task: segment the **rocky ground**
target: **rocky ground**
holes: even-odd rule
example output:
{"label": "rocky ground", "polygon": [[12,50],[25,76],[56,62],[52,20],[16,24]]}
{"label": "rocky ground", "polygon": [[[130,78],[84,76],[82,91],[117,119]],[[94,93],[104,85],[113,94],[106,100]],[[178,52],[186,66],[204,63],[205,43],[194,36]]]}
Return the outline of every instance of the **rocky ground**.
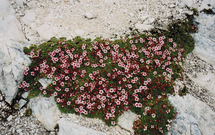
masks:
{"label": "rocky ground", "polygon": [[[114,127],[107,127],[101,120],[95,119],[91,119],[71,114],[62,114],[56,111],[56,106],[52,100],[39,97],[30,101],[28,106],[22,107],[27,101],[18,102],[20,107],[15,109],[10,105],[12,99],[16,94],[17,84],[21,81],[22,77],[21,71],[29,64],[29,60],[24,55],[21,50],[23,46],[28,46],[32,44],[38,44],[51,38],[51,36],[72,38],[79,35],[85,38],[94,38],[100,36],[107,38],[117,35],[123,36],[130,33],[132,30],[137,29],[141,32],[148,30],[152,28],[165,29],[169,23],[184,19],[186,14],[192,14],[191,8],[195,7],[199,10],[206,8],[215,7],[215,2],[208,0],[161,0],[163,1],[155,0],[91,0],[8,0],[0,0],[0,9],[1,7],[0,16],[0,29],[0,39],[1,43],[0,58],[0,89],[3,93],[0,93],[0,134],[57,134],[76,133],[75,129],[83,130],[82,134],[93,133],[93,134],[128,135],[133,134],[131,127],[132,122],[122,123]],[[201,14],[196,20],[199,24],[199,32],[194,36],[196,43],[196,47],[194,51],[188,55],[184,65],[186,78],[185,81],[177,82],[177,88],[182,89],[186,87],[188,93],[184,98],[170,96],[169,99],[178,111],[177,119],[173,123],[171,131],[167,134],[193,134],[214,135],[215,127],[215,63],[214,58],[215,34],[215,19],[213,16]],[[122,117],[122,121],[130,117],[133,121],[136,117],[129,112]],[[32,110],[33,115],[27,116],[23,115],[29,106]],[[72,130],[65,129],[65,124]],[[13,94],[6,92],[11,89]],[[57,122],[58,126],[55,126]]]}

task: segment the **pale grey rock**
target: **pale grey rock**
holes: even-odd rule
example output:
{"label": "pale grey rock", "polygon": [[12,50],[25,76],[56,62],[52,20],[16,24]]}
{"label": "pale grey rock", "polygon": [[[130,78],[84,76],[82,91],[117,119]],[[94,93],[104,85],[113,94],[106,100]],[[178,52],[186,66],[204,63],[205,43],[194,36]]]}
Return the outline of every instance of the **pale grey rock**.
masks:
{"label": "pale grey rock", "polygon": [[44,125],[47,130],[53,130],[57,123],[57,119],[60,114],[60,111],[59,111],[53,96],[48,98],[40,96],[30,99],[30,100],[28,104],[29,108],[31,108],[32,112],[33,115]]}
{"label": "pale grey rock", "polygon": [[27,3],[28,8],[31,9],[36,7],[36,1],[31,1]]}
{"label": "pale grey rock", "polygon": [[170,4],[169,7],[171,8],[173,8],[177,5],[174,4]]}
{"label": "pale grey rock", "polygon": [[197,134],[202,133],[200,134],[207,135],[211,135],[215,134],[215,112],[212,111],[210,107],[201,101],[196,99],[190,95],[188,93],[186,96],[180,97],[179,95],[173,96],[172,95],[168,97],[169,102],[173,105],[178,113],[176,119],[174,120],[173,121],[172,127],[170,132],[173,134],[177,134],[179,135],[188,133],[191,134],[190,132]]}
{"label": "pale grey rock", "polygon": [[182,8],[186,6],[191,7],[194,5],[194,0],[181,0],[181,3],[179,5],[180,8]]}
{"label": "pale grey rock", "polygon": [[23,7],[23,2],[24,4],[25,0],[16,0],[16,4],[21,7]]}
{"label": "pale grey rock", "polygon": [[22,19],[23,22],[27,25],[29,25],[35,21],[35,10],[33,9],[31,10],[27,10],[25,11],[25,15]]}
{"label": "pale grey rock", "polygon": [[[215,7],[215,2],[212,0],[203,0],[200,7],[198,7],[199,12],[200,11],[204,9],[208,9],[212,7]],[[208,6],[209,3],[211,6]]]}
{"label": "pale grey rock", "polygon": [[119,125],[125,129],[130,131],[130,132],[134,133],[134,130],[132,129],[133,125],[133,122],[136,120],[137,116],[136,114],[130,111],[127,111],[123,113],[118,119],[118,125]]}
{"label": "pale grey rock", "polygon": [[84,30],[78,29],[76,31],[75,29],[75,33],[80,36],[81,36],[86,32]]}
{"label": "pale grey rock", "polygon": [[29,93],[29,90],[28,92],[24,92],[22,95],[23,98],[27,98],[27,97]]}
{"label": "pale grey rock", "polygon": [[24,40],[24,36],[21,31],[21,27],[19,22],[15,16],[16,15],[10,14],[12,15],[4,16],[6,17],[0,16],[0,38],[4,38],[11,39],[18,41],[22,41]]}
{"label": "pale grey rock", "polygon": [[150,17],[149,15],[142,15],[140,19],[143,21],[144,21]]}
{"label": "pale grey rock", "polygon": [[154,27],[152,25],[140,24],[136,23],[138,24],[135,24],[135,28],[142,32],[143,31],[147,31],[152,29]]}
{"label": "pale grey rock", "polygon": [[53,37],[57,35],[59,30],[59,28],[54,26],[52,26],[48,24],[43,24],[37,28],[37,32],[39,33],[41,39],[44,40],[48,40],[52,38],[50,37]]}
{"label": "pale grey rock", "polygon": [[203,13],[200,13],[198,17],[194,20],[198,23],[198,32],[194,34],[191,35],[193,36],[195,43],[195,47],[193,51],[194,54],[200,58],[204,60],[208,63],[214,65],[215,65],[215,34],[214,36],[215,30],[215,16],[213,15],[207,15]]}
{"label": "pale grey rock", "polygon": [[65,118],[61,118],[58,122],[59,128],[59,133],[57,134],[62,135],[72,134],[77,135],[106,135],[106,133],[101,132],[88,128],[81,126],[76,124],[71,121],[66,120]]}
{"label": "pale grey rock", "polygon": [[143,24],[148,25],[152,24],[155,20],[155,18],[151,17],[149,18],[143,22]]}
{"label": "pale grey rock", "polygon": [[191,134],[194,135],[202,135],[200,129],[199,131],[199,127],[196,125],[191,125]]}
{"label": "pale grey rock", "polygon": [[94,17],[92,13],[88,12],[87,12],[83,15],[88,19],[93,19]]}
{"label": "pale grey rock", "polygon": [[7,121],[11,121],[13,117],[11,114],[7,119]]}
{"label": "pale grey rock", "polygon": [[23,99],[20,99],[19,102],[19,108],[21,108],[25,105],[27,101]]}
{"label": "pale grey rock", "polygon": [[51,79],[42,78],[40,79],[39,80],[39,81],[43,87],[45,90],[46,88],[52,81]]}
{"label": "pale grey rock", "polygon": [[208,90],[212,95],[210,96],[214,95],[212,96],[215,97],[215,75],[210,71],[208,71],[208,74],[201,73],[197,73],[195,74],[197,75],[193,76],[189,74],[186,75],[193,81],[199,85],[203,88]]}
{"label": "pale grey rock", "polygon": [[52,2],[57,3],[58,3],[62,0],[52,0]]}

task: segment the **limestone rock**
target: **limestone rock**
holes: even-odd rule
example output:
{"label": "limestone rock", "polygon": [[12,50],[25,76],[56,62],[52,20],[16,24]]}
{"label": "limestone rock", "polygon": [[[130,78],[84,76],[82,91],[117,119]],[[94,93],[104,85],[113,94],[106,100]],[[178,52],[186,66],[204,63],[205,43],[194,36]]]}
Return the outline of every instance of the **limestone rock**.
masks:
{"label": "limestone rock", "polygon": [[33,115],[45,126],[47,130],[53,130],[57,123],[57,119],[60,114],[60,111],[59,111],[53,96],[48,98],[39,96],[31,99],[30,100],[28,104],[29,108],[31,108],[32,112]]}
{"label": "limestone rock", "polygon": [[25,24],[30,25],[34,20],[35,22],[35,11],[33,9],[31,10],[24,11],[26,12],[24,18],[23,16],[22,20]]}
{"label": "limestone rock", "polygon": [[62,0],[51,0],[55,3],[58,3]]}
{"label": "limestone rock", "polygon": [[75,29],[75,33],[80,36],[81,36],[86,32],[84,30],[78,29],[76,31]]}
{"label": "limestone rock", "polygon": [[198,32],[194,34],[191,35],[193,36],[195,43],[194,54],[207,62],[213,65],[215,65],[215,34],[214,36],[215,30],[215,17],[212,15],[207,15],[203,13],[200,13],[198,17],[194,20],[199,23],[198,28]]}
{"label": "limestone rock", "polygon": [[127,111],[123,113],[118,119],[118,125],[119,125],[127,130],[131,131],[133,134],[134,132],[133,128],[132,130],[133,124],[133,122],[136,120],[137,116],[136,114],[130,111]]}
{"label": "limestone rock", "polygon": [[37,28],[37,30],[42,40],[48,40],[52,37],[56,36],[58,34],[58,30],[59,30],[57,27],[49,25],[50,24],[43,24]]}
{"label": "limestone rock", "polygon": [[78,125],[72,122],[65,119],[66,118],[62,118],[58,121],[59,127],[59,133],[57,134],[62,135],[69,135],[67,134],[75,135],[106,135],[105,133],[101,132],[88,128],[81,126]]}
{"label": "limestone rock", "polygon": [[168,99],[170,102],[175,108],[178,113],[176,118],[177,119],[173,120],[172,127],[170,132],[173,134],[179,134],[177,135],[186,134],[196,134],[211,135],[215,134],[215,112],[212,111],[210,107],[201,101],[196,99],[190,95],[188,93],[187,95],[183,97],[178,96],[169,96]]}
{"label": "limestone rock", "polygon": [[135,28],[142,32],[143,31],[147,31],[152,29],[154,27],[151,25],[141,24],[137,23],[136,25],[135,23]]}
{"label": "limestone rock", "polygon": [[93,19],[94,17],[92,13],[88,12],[87,12],[83,15],[88,19]]}
{"label": "limestone rock", "polygon": [[51,79],[42,78],[40,79],[39,80],[39,81],[43,87],[45,90],[46,88],[52,81]]}
{"label": "limestone rock", "polygon": [[194,0],[181,0],[181,3],[179,5],[180,8],[182,8],[186,6],[191,7],[194,5]]}
{"label": "limestone rock", "polygon": [[4,95],[8,103],[11,103],[12,99],[16,96],[18,89],[18,84],[22,81],[24,68],[30,64],[30,59],[25,55],[24,54],[21,49],[21,45],[16,42],[12,42],[11,40],[1,39],[0,40],[0,44],[1,48],[0,53],[0,60],[1,58],[0,65],[0,89]]}

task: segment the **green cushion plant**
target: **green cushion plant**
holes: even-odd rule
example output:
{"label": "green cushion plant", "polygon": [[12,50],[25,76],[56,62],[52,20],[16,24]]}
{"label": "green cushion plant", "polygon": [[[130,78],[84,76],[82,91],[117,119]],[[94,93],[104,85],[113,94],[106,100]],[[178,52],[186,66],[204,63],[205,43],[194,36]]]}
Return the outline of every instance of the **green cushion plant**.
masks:
{"label": "green cushion plant", "polygon": [[[192,51],[194,47],[194,43],[193,38],[188,34],[191,32],[196,32],[197,28],[189,18],[187,20],[170,25],[168,31],[165,31],[161,34],[138,34],[134,32],[132,35],[119,39],[112,40],[99,38],[94,40],[81,38],[80,35],[71,40],[67,40],[63,37],[59,39],[53,37],[48,41],[38,46],[33,45],[29,48],[25,47],[24,52],[28,55],[32,62],[24,71],[24,79],[19,86],[19,92],[29,91],[28,98],[32,98],[41,94],[46,97],[54,96],[59,109],[62,113],[72,113],[79,114],[91,118],[100,118],[109,126],[117,124],[119,116],[125,111],[130,110],[138,115],[138,119],[134,123],[133,129],[135,130],[135,134],[163,134],[170,129],[172,120],[177,116],[173,106],[168,103],[167,94],[178,94],[178,90],[174,90],[173,83],[176,79],[183,79],[183,70],[182,65],[185,60],[186,54]],[[44,89],[38,81],[41,78],[51,79],[53,82]]]}

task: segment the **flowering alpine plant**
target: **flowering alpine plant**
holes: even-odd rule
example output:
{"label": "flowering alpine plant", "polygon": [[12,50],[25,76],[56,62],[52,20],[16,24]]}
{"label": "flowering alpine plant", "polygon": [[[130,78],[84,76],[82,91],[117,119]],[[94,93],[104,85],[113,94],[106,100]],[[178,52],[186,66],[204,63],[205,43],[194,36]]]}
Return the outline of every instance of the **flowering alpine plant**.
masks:
{"label": "flowering alpine plant", "polygon": [[[37,96],[40,92],[45,97],[54,96],[57,104],[61,112],[80,114],[92,118],[96,117],[101,119],[109,125],[113,125],[117,124],[117,119],[124,111],[131,110],[140,116],[134,123],[134,129],[137,134],[163,134],[169,130],[171,126],[171,121],[175,118],[176,114],[172,106],[168,103],[167,94],[174,94],[173,81],[178,78],[183,79],[183,71],[182,64],[185,58],[181,55],[184,53],[184,49],[174,42],[172,38],[168,38],[162,35],[159,38],[149,34],[141,34],[123,38],[119,40],[111,41],[108,39],[97,38],[93,41],[79,37],[69,40],[62,38],[59,39],[53,38],[37,47],[32,45],[30,48],[24,48],[24,52],[29,56],[32,62],[30,66],[25,68],[24,75],[24,81],[19,85],[20,91],[29,91],[29,98]],[[41,78],[51,79],[52,83],[45,88],[37,81]]]}

